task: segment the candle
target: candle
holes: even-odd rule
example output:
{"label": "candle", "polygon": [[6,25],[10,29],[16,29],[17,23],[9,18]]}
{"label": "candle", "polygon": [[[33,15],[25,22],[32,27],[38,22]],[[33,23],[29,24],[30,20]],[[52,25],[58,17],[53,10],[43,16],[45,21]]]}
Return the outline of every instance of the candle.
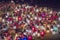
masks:
{"label": "candle", "polygon": [[45,34],[43,30],[42,32],[40,32],[41,37],[44,37]]}
{"label": "candle", "polygon": [[28,36],[28,40],[32,40],[32,36]]}
{"label": "candle", "polygon": [[56,33],[58,31],[58,27],[53,27],[53,29]]}
{"label": "candle", "polygon": [[28,40],[27,36],[24,36],[23,40]]}
{"label": "candle", "polygon": [[32,31],[35,32],[35,28],[36,27],[32,26]]}
{"label": "candle", "polygon": [[21,21],[22,19],[22,17],[18,16],[18,21]]}

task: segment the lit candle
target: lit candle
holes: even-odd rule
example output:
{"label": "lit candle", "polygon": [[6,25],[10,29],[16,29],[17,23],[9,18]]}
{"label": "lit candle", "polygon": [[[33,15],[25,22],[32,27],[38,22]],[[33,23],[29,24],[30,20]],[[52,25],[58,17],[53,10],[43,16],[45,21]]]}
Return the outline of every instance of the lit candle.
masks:
{"label": "lit candle", "polygon": [[28,40],[27,36],[24,36],[23,40]]}
{"label": "lit candle", "polygon": [[35,37],[36,35],[36,33],[33,33],[32,36]]}
{"label": "lit candle", "polygon": [[32,36],[28,36],[28,40],[32,40]]}
{"label": "lit candle", "polygon": [[8,20],[9,21],[13,20],[13,18],[11,17],[9,17]]}
{"label": "lit candle", "polygon": [[45,17],[45,13],[42,13],[41,16],[44,17]]}
{"label": "lit candle", "polygon": [[43,30],[42,32],[40,32],[41,37],[44,37],[45,33]]}
{"label": "lit candle", "polygon": [[58,31],[58,27],[53,27],[54,31],[57,32]]}
{"label": "lit candle", "polygon": [[35,32],[35,27],[32,27],[32,31]]}
{"label": "lit candle", "polygon": [[19,15],[18,17],[18,21],[21,21],[22,19]]}

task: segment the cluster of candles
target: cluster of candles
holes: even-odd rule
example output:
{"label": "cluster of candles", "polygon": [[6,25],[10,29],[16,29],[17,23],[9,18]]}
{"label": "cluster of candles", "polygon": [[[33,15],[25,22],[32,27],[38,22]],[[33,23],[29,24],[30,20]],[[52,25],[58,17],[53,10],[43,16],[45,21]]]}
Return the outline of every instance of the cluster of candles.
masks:
{"label": "cluster of candles", "polygon": [[[20,4],[16,4],[13,1],[12,4],[10,5],[10,8],[6,10],[9,10],[9,11],[6,11],[6,13],[2,13],[0,17],[0,23],[1,25],[0,25],[1,26],[3,31],[7,31],[8,30],[8,32],[7,33],[6,32],[2,34],[5,34],[5,37],[4,38],[6,38],[7,34],[10,34],[10,35],[14,33],[15,34],[15,37],[14,40],[32,40],[33,39],[33,37],[44,37],[46,34],[50,33],[50,34],[55,35],[55,34],[58,34],[58,31],[59,29],[58,28],[60,27],[59,22],[60,22],[60,16],[59,15],[60,15],[60,12],[55,11],[46,7],[31,6],[26,4],[22,4],[21,6]],[[10,37],[10,39],[8,39],[8,40],[10,40],[11,38],[9,35],[8,38]],[[19,35],[18,36],[16,36],[19,33]],[[18,30],[16,31],[16,30]],[[11,9],[10,9],[11,8]],[[3,12],[3,11],[2,11]],[[6,40],[7,40],[7,39]]]}

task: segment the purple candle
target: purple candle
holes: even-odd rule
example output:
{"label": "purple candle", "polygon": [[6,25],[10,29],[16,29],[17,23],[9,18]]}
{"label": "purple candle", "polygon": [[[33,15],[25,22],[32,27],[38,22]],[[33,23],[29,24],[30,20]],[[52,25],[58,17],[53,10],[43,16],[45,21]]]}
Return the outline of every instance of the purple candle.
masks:
{"label": "purple candle", "polygon": [[45,17],[45,13],[42,13],[41,16],[44,17]]}

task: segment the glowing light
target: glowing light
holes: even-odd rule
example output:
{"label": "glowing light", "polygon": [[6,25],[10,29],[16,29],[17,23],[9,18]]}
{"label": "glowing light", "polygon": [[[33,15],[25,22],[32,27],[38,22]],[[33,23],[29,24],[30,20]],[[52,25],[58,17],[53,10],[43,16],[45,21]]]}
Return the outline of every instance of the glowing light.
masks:
{"label": "glowing light", "polygon": [[23,20],[22,19],[19,15],[18,20],[19,21]]}
{"label": "glowing light", "polygon": [[23,39],[24,40],[28,40],[28,39],[25,35]]}
{"label": "glowing light", "polygon": [[36,8],[36,12],[39,12],[38,8],[37,10]]}
{"label": "glowing light", "polygon": [[49,33],[51,31],[48,30],[45,32]]}
{"label": "glowing light", "polygon": [[56,31],[57,33],[58,29],[57,27],[53,27],[54,31]]}
{"label": "glowing light", "polygon": [[40,32],[41,37],[44,37],[45,34],[43,30],[42,32]]}
{"label": "glowing light", "polygon": [[35,15],[35,20],[37,20],[37,17]]}
{"label": "glowing light", "polygon": [[60,17],[58,19],[60,22]]}
{"label": "glowing light", "polygon": [[32,40],[32,36],[28,36],[28,40]]}
{"label": "glowing light", "polygon": [[34,34],[33,32],[32,36],[36,36],[35,32]]}
{"label": "glowing light", "polygon": [[41,34],[37,33],[37,36],[40,37],[40,35]]}
{"label": "glowing light", "polygon": [[16,29],[16,26],[14,26],[13,29]]}
{"label": "glowing light", "polygon": [[5,19],[2,19],[2,22],[5,22]]}

